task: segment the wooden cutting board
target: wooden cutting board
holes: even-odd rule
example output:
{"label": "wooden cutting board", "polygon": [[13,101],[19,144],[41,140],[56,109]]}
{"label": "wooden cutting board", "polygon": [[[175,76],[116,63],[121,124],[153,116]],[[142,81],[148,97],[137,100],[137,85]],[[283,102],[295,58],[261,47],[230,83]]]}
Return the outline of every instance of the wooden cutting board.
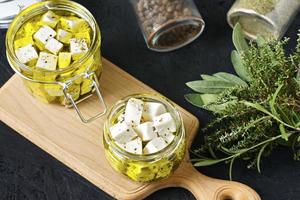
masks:
{"label": "wooden cutting board", "polygon": [[[198,200],[259,200],[260,198],[254,190],[240,183],[213,179],[201,174],[195,169],[189,161],[189,157],[188,153],[180,166],[172,176],[162,181],[149,184],[145,184],[134,182],[114,171],[107,162],[104,155],[104,149],[102,141],[102,129],[106,116],[88,124],[81,123],[78,117],[73,109],[68,109],[63,106],[44,104],[31,97],[24,87],[21,78],[15,75],[0,89],[0,119],[19,133],[94,184],[101,189],[117,199],[141,199],[162,188],[171,187],[182,187],[187,189],[193,193]],[[100,82],[101,90],[108,107],[109,108],[118,100],[128,95],[136,93],[155,92],[155,91],[103,58],[104,71]],[[188,139],[189,147],[197,132],[199,124],[198,120],[191,114],[182,108],[177,106],[182,115]],[[78,105],[86,112],[93,112],[99,108],[96,98],[92,97]]]}

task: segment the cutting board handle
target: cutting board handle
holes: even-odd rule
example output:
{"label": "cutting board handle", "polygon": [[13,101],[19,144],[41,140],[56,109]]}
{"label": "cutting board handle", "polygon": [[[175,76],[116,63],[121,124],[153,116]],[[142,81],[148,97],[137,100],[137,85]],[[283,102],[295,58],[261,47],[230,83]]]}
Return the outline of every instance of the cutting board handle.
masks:
{"label": "cutting board handle", "polygon": [[196,170],[190,162],[184,162],[182,167],[174,174],[172,182],[179,186],[184,188],[188,190],[195,196],[197,200],[260,200],[259,196],[254,190],[247,186],[238,182],[222,180],[211,178],[201,174]]}

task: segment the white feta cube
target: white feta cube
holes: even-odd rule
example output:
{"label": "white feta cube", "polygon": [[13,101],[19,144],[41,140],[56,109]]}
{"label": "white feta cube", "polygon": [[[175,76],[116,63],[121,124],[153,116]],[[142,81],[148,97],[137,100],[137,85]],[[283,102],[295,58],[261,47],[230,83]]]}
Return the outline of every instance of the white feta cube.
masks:
{"label": "white feta cube", "polygon": [[38,60],[36,66],[38,68],[40,68],[51,71],[56,70],[57,64],[57,56],[55,55],[44,52],[40,52]]}
{"label": "white feta cube", "polygon": [[81,57],[85,55],[88,50],[88,47],[86,42],[85,39],[81,39],[74,38],[70,39],[70,51],[72,55],[73,60],[77,60],[81,58]]}
{"label": "white feta cube", "polygon": [[83,19],[82,19],[75,17],[63,17],[59,20],[61,21],[61,26],[62,28],[71,32],[76,32],[85,31],[89,26],[87,22]]}
{"label": "white feta cube", "polygon": [[142,141],[141,138],[137,137],[137,138],[128,142],[124,144],[117,143],[121,148],[130,153],[141,155],[143,151],[142,145]]}
{"label": "white feta cube", "polygon": [[117,142],[123,144],[128,142],[134,138],[138,136],[137,135],[134,131],[132,127],[123,122],[124,123],[118,123],[111,127],[110,128],[110,133],[113,139]]}
{"label": "white feta cube", "polygon": [[164,113],[164,114],[154,117],[154,118],[153,122],[157,132],[159,133],[157,134],[162,134],[166,132],[176,132],[176,124],[171,114],[169,113]]}
{"label": "white feta cube", "polygon": [[56,38],[58,38],[56,39],[63,43],[69,44],[70,42],[71,37],[72,39],[72,34],[69,32],[62,29],[58,29]]}
{"label": "white feta cube", "polygon": [[45,45],[45,48],[49,51],[54,54],[56,54],[63,48],[63,44],[61,43],[57,40],[53,38],[50,38]]}
{"label": "white feta cube", "polygon": [[47,12],[43,15],[42,16],[41,20],[42,24],[47,25],[53,28],[55,28],[59,20],[59,16],[57,15],[53,12],[49,10],[48,12]]}
{"label": "white feta cube", "polygon": [[155,128],[153,124],[153,122],[147,122],[143,123],[135,127],[135,130],[136,132],[143,141],[149,141],[156,137],[157,137],[157,133],[155,132]]}
{"label": "white feta cube", "polygon": [[125,110],[125,122],[133,126],[135,126],[139,125],[141,120],[143,108],[144,102],[141,100],[134,98],[130,98],[127,103]]}
{"label": "white feta cube", "polygon": [[38,44],[39,42],[38,46],[45,45],[49,39],[55,37],[56,35],[55,29],[54,31],[51,27],[44,25],[46,26],[42,26],[34,35],[34,39],[35,39]]}
{"label": "white feta cube", "polygon": [[15,52],[18,59],[21,63],[25,64],[33,60],[36,60],[38,57],[37,51],[35,49],[30,43],[29,45],[22,47],[16,50]]}
{"label": "white feta cube", "polygon": [[58,67],[61,69],[65,68],[69,66],[71,62],[71,53],[67,52],[60,52],[58,56]]}
{"label": "white feta cube", "polygon": [[165,140],[161,137],[156,137],[158,138],[155,138],[147,143],[143,150],[143,153],[146,154],[150,154],[155,153],[163,149],[168,145]]}
{"label": "white feta cube", "polygon": [[143,113],[142,116],[144,120],[149,121],[153,121],[154,117],[155,117],[162,114],[167,112],[165,106],[163,104],[155,102],[146,102],[144,105]]}
{"label": "white feta cube", "polygon": [[174,140],[175,136],[173,133],[169,132],[166,132],[163,134],[158,135],[161,137],[169,144]]}

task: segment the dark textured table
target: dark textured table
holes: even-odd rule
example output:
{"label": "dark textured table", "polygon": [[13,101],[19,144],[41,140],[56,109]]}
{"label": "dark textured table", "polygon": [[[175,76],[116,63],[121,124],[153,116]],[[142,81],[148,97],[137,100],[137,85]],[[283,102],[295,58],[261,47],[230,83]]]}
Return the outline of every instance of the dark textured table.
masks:
{"label": "dark textured table", "polygon": [[[210,115],[206,112],[193,107],[184,100],[183,95],[190,90],[185,86],[185,82],[199,78],[201,73],[211,73],[221,71],[233,72],[229,57],[230,53],[233,48],[231,40],[231,30],[225,20],[226,13],[233,1],[229,0],[196,0],[196,3],[206,22],[206,27],[202,36],[190,45],[176,51],[168,53],[156,53],[147,49],[136,22],[135,17],[128,1],[122,0],[81,0],[80,2],[92,12],[100,25],[103,39],[102,50],[104,56],[125,70],[171,99],[197,116],[203,126],[208,122]],[[61,163],[9,128],[4,123],[0,122],[0,200],[19,200],[23,199],[36,200],[75,200],[79,199],[86,200],[112,199],[109,196]],[[293,160],[291,151],[284,149],[277,149],[270,158],[265,159],[262,165],[262,174],[258,174],[255,170],[247,170],[243,162],[237,162],[234,167],[233,178],[254,188],[261,196],[263,200],[300,200],[300,163]],[[175,199],[182,200],[195,198],[188,191],[178,188],[171,188],[158,191],[147,199]],[[14,74],[6,61],[4,40],[6,32],[2,30],[0,34],[0,84],[2,85]],[[202,173],[213,177],[227,179],[228,166],[220,165],[199,169]],[[300,18],[299,14],[288,30],[287,36],[292,38],[287,48],[292,49],[295,45],[297,31],[300,27]],[[200,131],[199,136],[194,142],[194,146],[200,145],[202,136]]]}

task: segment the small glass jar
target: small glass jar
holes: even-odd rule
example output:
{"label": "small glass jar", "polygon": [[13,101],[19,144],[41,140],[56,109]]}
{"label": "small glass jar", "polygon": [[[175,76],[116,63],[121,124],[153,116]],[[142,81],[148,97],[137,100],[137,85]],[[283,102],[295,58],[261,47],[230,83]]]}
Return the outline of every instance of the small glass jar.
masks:
{"label": "small glass jar", "polygon": [[230,26],[234,27],[236,23],[240,23],[242,27],[243,31],[245,35],[248,39],[256,39],[258,35],[268,38],[273,39],[278,39],[282,38],[291,22],[295,17],[299,10],[300,6],[300,0],[236,0],[236,1],[231,8],[227,14],[227,19]]}
{"label": "small glass jar", "polygon": [[[162,96],[154,94],[138,94],[129,96],[121,100],[114,105],[109,114],[104,126],[103,142],[104,144],[106,157],[111,166],[118,172],[123,174],[135,181],[142,182],[150,182],[160,180],[167,177],[174,172],[184,158],[186,143],[185,131],[182,118],[180,114],[169,100]],[[127,101],[131,98],[135,98],[140,99],[146,102],[158,102],[163,104],[174,119],[177,127],[174,140],[165,148],[153,154],[141,155],[133,154],[127,152],[117,145],[115,141],[111,138],[110,127],[117,123],[118,116],[119,116],[124,112]]]}
{"label": "small glass jar", "polygon": [[[98,80],[100,77],[102,71],[101,54],[100,49],[101,41],[100,30],[96,21],[90,12],[85,8],[79,4],[68,0],[57,0],[55,1],[45,1],[33,4],[18,14],[11,24],[7,32],[6,39],[7,57],[11,67],[20,76],[21,76],[28,91],[36,98],[45,103],[56,103],[64,105],[68,107],[74,107],[81,120],[86,123],[91,121],[105,114],[106,110],[106,106],[100,93]],[[31,20],[34,21],[35,17],[47,12],[49,10],[64,14],[66,12],[78,16],[83,19],[88,23],[92,30],[90,47],[87,53],[83,57],[69,65],[68,67],[51,71],[35,67],[30,67],[20,62],[17,58],[14,49],[14,42],[16,38],[24,37],[22,31],[18,32],[23,24]],[[86,119],[78,108],[77,104],[91,96],[96,90],[100,103],[104,106],[104,111],[88,119]]]}
{"label": "small glass jar", "polygon": [[156,51],[163,52],[174,50],[186,45],[195,40],[204,30],[205,24],[202,18],[193,1],[194,0],[130,0],[133,6],[142,32],[145,40],[147,44],[148,48]]}

